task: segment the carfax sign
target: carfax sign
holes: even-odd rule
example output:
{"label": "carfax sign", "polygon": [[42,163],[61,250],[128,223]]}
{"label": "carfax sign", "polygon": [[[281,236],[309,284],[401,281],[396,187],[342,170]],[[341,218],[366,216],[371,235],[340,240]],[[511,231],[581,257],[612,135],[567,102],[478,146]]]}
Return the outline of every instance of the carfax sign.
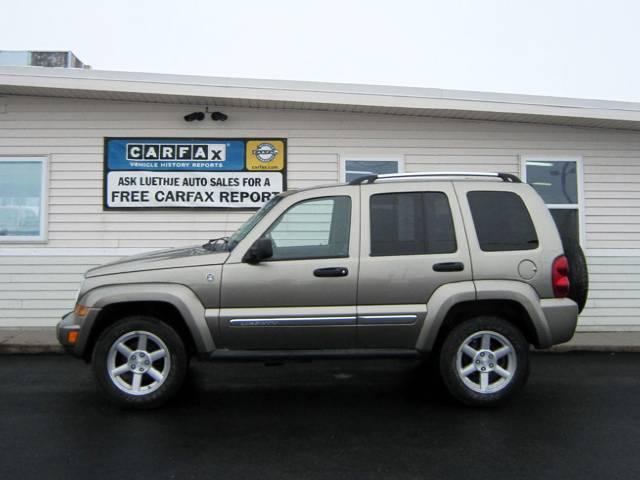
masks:
{"label": "carfax sign", "polygon": [[105,138],[104,209],[159,208],[258,208],[286,188],[286,139],[179,139],[157,138]]}

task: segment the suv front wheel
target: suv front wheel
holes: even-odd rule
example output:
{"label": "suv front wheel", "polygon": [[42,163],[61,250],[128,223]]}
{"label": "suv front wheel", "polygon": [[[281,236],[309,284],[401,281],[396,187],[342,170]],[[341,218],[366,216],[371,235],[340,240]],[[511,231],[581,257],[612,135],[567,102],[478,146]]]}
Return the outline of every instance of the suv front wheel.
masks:
{"label": "suv front wheel", "polygon": [[188,357],[183,341],[171,327],[157,319],[145,316],[133,316],[121,320],[103,332],[97,341],[93,356],[93,366],[99,384],[112,400],[121,406],[139,408],[151,408],[159,406],[175,395],[182,385],[187,371]]}
{"label": "suv front wheel", "polygon": [[529,371],[529,346],[521,331],[507,321],[499,317],[483,316],[467,320],[455,327],[447,336],[440,351],[439,361],[440,371],[444,384],[453,397],[465,404],[475,406],[492,406],[500,403],[519,389],[525,384]]}

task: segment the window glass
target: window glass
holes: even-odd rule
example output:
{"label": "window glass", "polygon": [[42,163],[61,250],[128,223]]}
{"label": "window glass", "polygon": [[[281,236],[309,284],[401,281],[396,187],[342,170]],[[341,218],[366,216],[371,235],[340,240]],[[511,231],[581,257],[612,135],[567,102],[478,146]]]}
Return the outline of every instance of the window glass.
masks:
{"label": "window glass", "polygon": [[360,177],[373,174],[387,174],[398,173],[398,161],[394,160],[377,161],[359,160],[345,160],[345,181],[348,182]]}
{"label": "window glass", "polygon": [[526,166],[526,175],[527,181],[540,195],[547,204],[578,204],[577,183],[576,162],[570,161],[527,161]]}
{"label": "window glass", "polygon": [[42,187],[43,161],[39,159],[0,161],[0,241],[4,238],[15,237],[26,240],[43,235],[41,230],[42,210]]}
{"label": "window glass", "polygon": [[278,195],[273,197],[238,229],[229,239],[227,247],[229,250],[233,250],[237,244],[245,238],[250,232],[273,208],[283,197],[282,195]]}
{"label": "window glass", "polygon": [[270,228],[265,234],[271,238],[273,245],[273,255],[272,260],[287,259],[348,257],[351,205],[351,198],[344,196],[338,197],[327,197],[309,200],[298,203],[289,208]]}
{"label": "window glass", "polygon": [[575,243],[579,241],[579,210],[577,161],[549,161],[545,159],[526,160],[526,170],[525,174],[527,181],[540,195],[549,208],[558,228],[561,237],[564,243],[570,242]]}
{"label": "window glass", "polygon": [[474,191],[467,194],[468,199],[480,247],[484,251],[509,251],[534,249],[538,247],[538,238],[529,213],[522,199],[516,194],[512,192],[486,191]]}
{"label": "window glass", "polygon": [[372,196],[370,200],[371,246],[371,256],[411,255],[452,253],[456,251],[457,247],[451,212],[447,196],[441,192],[403,192],[401,193],[377,194]]}

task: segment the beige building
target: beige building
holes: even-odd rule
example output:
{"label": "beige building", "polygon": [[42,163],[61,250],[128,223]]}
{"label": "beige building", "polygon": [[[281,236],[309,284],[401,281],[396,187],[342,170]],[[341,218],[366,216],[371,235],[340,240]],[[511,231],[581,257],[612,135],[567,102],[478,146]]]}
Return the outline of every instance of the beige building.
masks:
{"label": "beige building", "polygon": [[[369,172],[459,171],[497,171],[515,174],[534,185],[549,205],[565,237],[579,239],[589,260],[591,286],[588,304],[579,321],[579,331],[640,331],[640,104],[427,89],[218,78],[27,67],[0,67],[0,327],[53,326],[73,305],[84,270],[129,254],[197,243],[228,234],[240,226],[267,196],[250,196],[261,189],[253,185],[245,189],[246,203],[210,203],[197,195],[166,200],[171,183],[197,174],[209,182],[204,190],[217,192],[228,187],[232,177],[249,182],[271,177],[267,192],[339,182]],[[176,170],[193,161],[197,145],[207,149],[207,163],[190,164],[197,170]],[[246,167],[228,174],[215,170],[246,154]],[[167,182],[144,188],[157,202],[143,201],[146,195],[126,182],[152,182]],[[118,139],[126,153],[107,150],[109,139]],[[181,145],[193,154],[184,163],[176,156]],[[174,163],[162,163],[157,157],[163,146]],[[268,166],[273,158],[284,163],[273,172]],[[211,120],[212,112],[220,112],[228,119]],[[117,161],[132,167],[123,171]],[[195,112],[192,122],[183,118]]]}

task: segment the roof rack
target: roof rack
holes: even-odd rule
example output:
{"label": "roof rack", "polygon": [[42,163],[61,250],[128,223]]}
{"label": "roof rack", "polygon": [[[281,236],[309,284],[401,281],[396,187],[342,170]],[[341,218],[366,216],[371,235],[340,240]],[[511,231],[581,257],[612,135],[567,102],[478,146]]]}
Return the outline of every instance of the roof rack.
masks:
{"label": "roof rack", "polygon": [[500,178],[505,182],[516,183],[521,183],[521,180],[515,175],[507,173],[481,172],[417,172],[415,173],[407,173],[385,174],[378,175],[376,174],[367,175],[356,178],[349,182],[350,185],[370,184],[380,179],[408,178],[429,177],[458,177],[462,176],[466,177],[470,176]]}

